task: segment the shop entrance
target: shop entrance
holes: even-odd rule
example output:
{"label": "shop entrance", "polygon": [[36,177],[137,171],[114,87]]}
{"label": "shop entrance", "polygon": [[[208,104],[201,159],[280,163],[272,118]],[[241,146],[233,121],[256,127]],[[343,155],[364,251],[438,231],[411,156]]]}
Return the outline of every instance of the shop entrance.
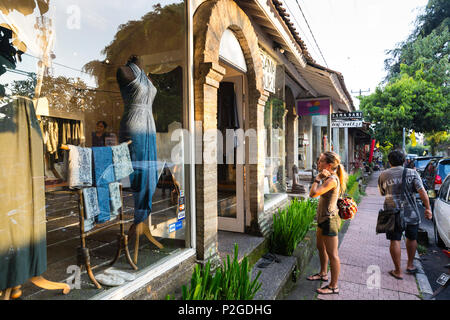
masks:
{"label": "shop entrance", "polygon": [[226,70],[226,74],[220,84],[218,92],[217,117],[217,126],[218,130],[221,134],[218,139],[218,150],[224,150],[218,154],[217,176],[218,204],[218,226],[220,230],[239,232],[244,232],[245,226],[245,163],[245,158],[240,157],[245,149],[243,140],[238,138],[238,130],[244,133],[245,127],[245,101],[244,103],[246,78],[244,73],[224,63],[222,65]]}

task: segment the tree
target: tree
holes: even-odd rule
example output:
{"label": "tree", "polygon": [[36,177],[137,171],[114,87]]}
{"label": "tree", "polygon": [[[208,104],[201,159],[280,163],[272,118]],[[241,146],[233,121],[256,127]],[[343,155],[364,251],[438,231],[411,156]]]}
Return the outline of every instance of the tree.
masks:
{"label": "tree", "polygon": [[402,66],[402,71],[401,76],[390,82],[384,87],[377,87],[374,93],[368,96],[363,97],[359,97],[361,101],[360,107],[364,114],[365,119],[371,122],[375,125],[374,135],[377,141],[390,141],[396,146],[402,145],[402,132],[403,128],[416,130],[418,132],[430,132],[434,130],[445,130],[449,128],[450,120],[450,112],[448,112],[448,100],[443,95],[441,87],[438,87],[424,79],[424,74],[420,69],[413,77],[409,75],[406,70],[407,66]]}
{"label": "tree", "polygon": [[431,154],[434,155],[436,154],[437,147],[442,144],[448,143],[450,139],[450,135],[448,132],[444,131],[436,131],[438,132],[433,132],[425,134],[425,142],[430,145],[431,149]]}
{"label": "tree", "polygon": [[416,18],[416,28],[406,41],[399,44],[395,49],[388,51],[389,57],[385,61],[385,67],[388,72],[386,77],[373,94],[365,97],[359,97],[366,119],[374,124],[374,134],[378,141],[390,141],[398,147],[402,142],[402,129],[412,129],[422,133],[430,133],[438,131],[445,131],[449,129],[450,117],[449,103],[450,99],[450,50],[449,46],[450,34],[450,0],[429,0],[425,10]]}
{"label": "tree", "polygon": [[[449,62],[448,55],[446,61],[444,56],[449,54],[449,48],[448,44],[449,38],[450,16],[450,1],[446,0],[430,0],[422,13],[416,18],[416,27],[407,40],[398,44],[396,48],[387,52],[391,56],[385,60],[385,68],[388,74],[385,80],[386,82],[400,73],[400,64],[412,65],[418,58],[422,57],[434,61],[438,58],[440,64],[447,61],[447,71]],[[426,67],[425,71],[429,70]]]}

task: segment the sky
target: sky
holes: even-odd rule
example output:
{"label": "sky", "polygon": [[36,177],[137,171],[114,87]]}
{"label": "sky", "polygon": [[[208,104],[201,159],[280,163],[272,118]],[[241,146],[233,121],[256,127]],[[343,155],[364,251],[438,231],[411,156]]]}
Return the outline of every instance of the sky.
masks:
{"label": "sky", "polygon": [[[384,60],[388,57],[386,50],[394,49],[397,44],[407,39],[413,30],[416,17],[426,5],[429,0],[283,0],[291,19],[313,58],[317,63],[343,74],[346,86],[352,96],[355,106],[359,106],[359,101],[356,97],[361,89],[363,95],[371,94],[385,77]],[[312,31],[312,36],[298,5],[299,4]],[[314,37],[318,45],[314,41]]]}

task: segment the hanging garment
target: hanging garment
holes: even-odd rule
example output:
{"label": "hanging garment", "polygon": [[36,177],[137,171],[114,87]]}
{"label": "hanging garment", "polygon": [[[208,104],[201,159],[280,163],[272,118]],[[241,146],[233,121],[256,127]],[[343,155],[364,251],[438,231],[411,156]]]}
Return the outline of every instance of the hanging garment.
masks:
{"label": "hanging garment", "polygon": [[120,145],[111,147],[112,151],[113,158],[114,172],[116,180],[120,180],[129,176],[133,171],[133,167],[131,161],[128,145],[127,143],[121,143]]}
{"label": "hanging garment", "polygon": [[0,119],[0,157],[1,161],[0,178],[0,290],[24,284],[31,277],[40,276],[47,268],[46,229],[45,192],[44,178],[43,139],[32,101],[24,98],[17,98],[12,102],[2,107],[1,112],[7,116]]}
{"label": "hanging garment", "polygon": [[143,70],[133,63],[128,64],[136,78],[125,86],[119,84],[121,94],[125,104],[124,109],[124,113],[120,123],[119,138],[119,142],[132,141],[129,147],[130,151],[130,155],[134,171],[130,176],[131,187],[133,190],[135,208],[134,219],[135,224],[139,223],[145,220],[151,212],[152,206],[152,197],[155,190],[158,179],[157,152],[156,141],[156,129],[152,111],[152,105],[157,92],[156,88],[148,78]]}
{"label": "hanging garment", "polygon": [[93,147],[92,150],[94,162],[94,172],[95,184],[97,188],[97,193],[99,205],[100,213],[97,218],[97,222],[101,223],[109,221],[111,212],[110,203],[110,194],[108,184],[115,181],[112,157],[112,152],[111,147]]}
{"label": "hanging garment", "polygon": [[59,141],[58,139],[59,135],[59,131],[58,122],[53,120],[52,119],[53,127],[53,128],[51,132],[50,133],[50,140],[52,151],[51,153],[55,155],[55,160],[59,159],[58,158],[58,147]]}
{"label": "hanging garment", "polygon": [[85,142],[84,127],[84,125],[82,121],[80,121],[80,145],[83,146],[84,146]]}
{"label": "hanging garment", "polygon": [[72,138],[71,127],[69,122],[66,122],[66,135],[67,143],[69,144],[73,144],[72,142]]}
{"label": "hanging garment", "polygon": [[93,181],[92,176],[92,150],[89,148],[83,148],[71,145],[68,145],[69,149],[69,187],[91,186]]}
{"label": "hanging garment", "polygon": [[114,182],[109,184],[110,201],[111,211],[111,220],[115,218],[119,213],[119,209],[122,207],[120,191],[120,186],[119,182]]}
{"label": "hanging garment", "polygon": [[93,187],[88,188],[83,188],[82,193],[83,191],[84,207],[85,211],[84,230],[86,232],[90,230],[94,227],[95,223],[95,219],[100,213],[98,202],[97,193],[97,189]]}

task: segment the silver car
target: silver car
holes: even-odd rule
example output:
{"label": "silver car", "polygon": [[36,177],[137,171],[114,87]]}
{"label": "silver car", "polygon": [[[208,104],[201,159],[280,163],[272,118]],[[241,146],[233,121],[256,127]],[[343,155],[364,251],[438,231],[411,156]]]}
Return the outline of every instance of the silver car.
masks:
{"label": "silver car", "polygon": [[434,190],[428,190],[428,194],[430,199],[434,199],[434,206],[433,215],[434,229],[435,237],[437,245],[443,247],[450,248],[450,173],[444,180],[438,192]]}

